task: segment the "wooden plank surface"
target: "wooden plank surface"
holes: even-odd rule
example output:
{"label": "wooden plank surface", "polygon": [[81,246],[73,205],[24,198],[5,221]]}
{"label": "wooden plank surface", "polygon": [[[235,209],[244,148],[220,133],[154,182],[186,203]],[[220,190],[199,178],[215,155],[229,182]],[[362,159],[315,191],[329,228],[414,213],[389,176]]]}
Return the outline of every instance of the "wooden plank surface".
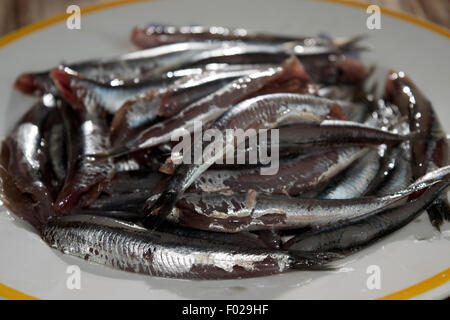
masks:
{"label": "wooden plank surface", "polygon": [[[98,3],[107,2],[111,0],[0,0],[0,36],[4,35],[26,25],[39,21],[64,12],[69,5],[74,4],[81,6],[86,6]],[[366,3],[377,4],[398,11],[404,12],[422,19],[430,21],[445,27],[450,28],[450,0],[357,0]]]}

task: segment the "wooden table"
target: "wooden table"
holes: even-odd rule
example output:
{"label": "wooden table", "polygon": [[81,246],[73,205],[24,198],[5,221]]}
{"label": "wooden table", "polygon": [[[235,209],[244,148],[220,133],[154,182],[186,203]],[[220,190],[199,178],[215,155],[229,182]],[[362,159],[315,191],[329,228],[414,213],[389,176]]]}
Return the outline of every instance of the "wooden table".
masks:
{"label": "wooden table", "polygon": [[[82,7],[98,3],[112,1],[110,0],[20,0],[1,0],[0,11],[0,36],[4,35],[26,25],[39,21],[64,12],[69,5],[76,4]],[[450,28],[450,0],[357,0],[365,3],[378,4],[387,8],[407,13],[422,19],[430,21],[445,27]]]}

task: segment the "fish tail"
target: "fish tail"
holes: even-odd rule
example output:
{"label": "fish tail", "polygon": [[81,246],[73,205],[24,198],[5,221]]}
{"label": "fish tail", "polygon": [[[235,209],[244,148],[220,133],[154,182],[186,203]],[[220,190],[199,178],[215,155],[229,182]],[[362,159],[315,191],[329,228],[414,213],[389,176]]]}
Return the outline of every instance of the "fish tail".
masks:
{"label": "fish tail", "polygon": [[154,203],[146,207],[144,217],[142,221],[143,225],[148,228],[155,230],[165,219],[171,212],[176,203],[178,199],[178,193],[174,191],[164,191],[161,195]]}
{"label": "fish tail", "polygon": [[335,261],[344,257],[344,255],[332,252],[310,252],[294,251],[290,251],[292,262],[291,268],[298,270],[334,270],[337,266],[331,263]]}

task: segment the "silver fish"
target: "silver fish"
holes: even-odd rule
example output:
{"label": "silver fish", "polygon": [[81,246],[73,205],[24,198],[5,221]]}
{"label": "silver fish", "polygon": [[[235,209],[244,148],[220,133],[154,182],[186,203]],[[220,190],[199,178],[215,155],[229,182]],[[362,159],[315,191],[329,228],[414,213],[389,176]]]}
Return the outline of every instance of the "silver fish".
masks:
{"label": "silver fish", "polygon": [[378,172],[380,168],[381,163],[380,148],[370,151],[353,165],[337,177],[337,181],[322,192],[318,197],[322,199],[348,199],[360,197],[363,195]]}
{"label": "silver fish", "polygon": [[76,113],[71,110],[70,107],[62,108],[64,123],[69,136],[68,145],[68,160],[67,173],[64,184],[55,202],[55,210],[62,212],[69,212],[74,206],[82,207],[88,205],[94,201],[101,192],[103,188],[114,175],[114,163],[109,159],[100,163],[95,163],[91,161],[83,155],[98,152],[102,152],[109,147],[109,138],[106,124],[104,119],[96,115],[83,112]]}
{"label": "silver fish", "polygon": [[144,26],[138,26],[133,29],[131,38],[134,44],[142,48],[149,48],[174,43],[193,41],[241,41],[249,43],[271,43],[296,42],[301,43],[305,46],[336,46],[343,50],[359,40],[362,36],[346,39],[328,39],[316,37],[309,37],[287,36],[264,33],[251,31],[243,28],[231,28],[215,26],[204,26],[200,25],[178,26],[152,23]]}
{"label": "silver fish", "polygon": [[413,197],[405,204],[398,207],[380,212],[349,223],[339,223],[335,225],[321,229],[311,231],[307,231],[296,236],[282,246],[284,249],[293,250],[298,250],[302,252],[314,252],[329,251],[343,253],[350,253],[363,248],[381,238],[401,228],[406,225],[421,214],[440,194],[446,188],[450,185],[450,181],[446,180],[435,184],[425,189]]}
{"label": "silver fish", "polygon": [[226,279],[262,276],[281,273],[291,269],[317,269],[324,268],[326,261],[322,254],[293,255],[285,251],[244,248],[227,244],[214,243],[208,240],[189,238],[183,236],[160,232],[152,232],[135,224],[128,223],[102,217],[88,216],[71,216],[62,218],[54,218],[47,223],[42,234],[43,239],[52,247],[70,255],[76,256],[86,260],[126,271],[135,272],[162,277],[190,279]]}
{"label": "silver fish", "polygon": [[[76,63],[65,64],[65,66],[76,72],[82,76],[88,79],[105,83],[111,82],[115,83],[123,81],[139,82],[145,79],[154,78],[158,67],[162,65],[167,66],[166,69],[184,56],[193,58],[199,52],[203,50],[209,50],[220,47],[221,44],[194,42],[189,43],[178,43],[129,53],[109,58],[93,59]],[[48,92],[53,93],[58,93],[50,77],[50,71],[42,71],[44,72],[28,73],[23,74],[16,79],[15,87],[25,93],[41,95]]]}
{"label": "silver fish", "polygon": [[[228,138],[225,131],[229,128],[240,128],[245,132],[248,128],[259,129],[269,129],[277,127],[283,124],[299,122],[306,123],[311,122],[319,123],[328,118],[337,118],[342,116],[342,109],[345,104],[330,100],[306,95],[294,94],[268,94],[245,100],[233,107],[217,120],[211,127],[221,132],[223,137]],[[213,155],[204,155],[202,164],[183,164],[178,167],[167,187],[160,197],[149,210],[149,215],[157,213],[164,216],[168,214],[176,201],[191,184],[204,172],[219,159],[220,159],[231,150],[234,150],[234,137],[229,141],[225,141],[224,145],[219,147]],[[207,150],[211,147],[207,143],[202,150]]]}
{"label": "silver fish", "polygon": [[188,190],[190,192],[218,192],[228,194],[235,192],[246,192],[251,189],[259,192],[268,193],[281,194],[295,196],[307,191],[316,190],[320,189],[334,177],[344,170],[356,160],[363,156],[368,152],[368,148],[351,148],[333,149],[324,150],[281,160],[278,171],[276,175],[261,175],[259,167],[246,169],[234,170],[207,170],[197,179],[196,179]]}
{"label": "silver fish", "polygon": [[168,86],[164,86],[146,92],[125,102],[117,111],[112,122],[111,129],[111,137],[114,145],[120,145],[125,143],[155,122],[161,117],[168,118],[178,114],[185,108],[191,104],[218,90],[238,78],[259,72],[270,67],[266,65],[260,66],[235,66],[223,67],[218,70],[205,71],[200,74],[186,76],[176,81]]}
{"label": "silver fish", "polygon": [[[243,231],[278,229],[291,229],[308,228],[319,229],[341,223],[350,223],[385,210],[403,205],[431,186],[449,179],[450,173],[450,167],[445,167],[428,174],[419,179],[408,187],[396,193],[381,197],[368,197],[338,200],[328,199],[290,198],[278,195],[262,194],[252,190],[244,194],[238,194],[226,195],[214,193],[185,193],[168,215],[166,219],[189,227],[204,230],[232,233]],[[151,206],[153,201],[160,195],[156,194],[148,200],[147,206]]]}
{"label": "silver fish", "polygon": [[90,155],[97,158],[116,157],[141,149],[144,149],[170,142],[175,130],[182,128],[190,133],[194,131],[194,124],[199,122],[207,125],[214,121],[230,108],[247,97],[256,93],[266,86],[277,82],[284,79],[298,78],[302,79],[307,76],[299,61],[295,58],[290,58],[280,66],[255,73],[249,76],[242,77],[232,82],[214,93],[209,95],[190,105],[181,111],[178,115],[160,122],[150,127],[139,134],[136,138],[131,140],[123,146],[119,146],[102,154]]}

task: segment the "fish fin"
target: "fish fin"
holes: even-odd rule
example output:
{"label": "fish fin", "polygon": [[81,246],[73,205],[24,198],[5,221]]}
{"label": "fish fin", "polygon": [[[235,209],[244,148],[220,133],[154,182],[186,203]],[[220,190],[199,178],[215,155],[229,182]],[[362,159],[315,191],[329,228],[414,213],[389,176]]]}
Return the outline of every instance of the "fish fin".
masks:
{"label": "fish fin", "polygon": [[[150,228],[154,231],[160,224],[171,212],[175,204],[178,199],[178,193],[174,191],[169,190],[162,193],[160,197],[152,204],[148,207],[146,205],[145,211],[145,215],[141,223],[146,227]],[[157,218],[155,221],[155,215]]]}
{"label": "fish fin", "polygon": [[289,251],[291,255],[292,259],[292,268],[299,270],[334,270],[338,267],[332,264],[333,261],[340,259],[345,257],[345,255],[333,252],[311,252],[293,251]]}

